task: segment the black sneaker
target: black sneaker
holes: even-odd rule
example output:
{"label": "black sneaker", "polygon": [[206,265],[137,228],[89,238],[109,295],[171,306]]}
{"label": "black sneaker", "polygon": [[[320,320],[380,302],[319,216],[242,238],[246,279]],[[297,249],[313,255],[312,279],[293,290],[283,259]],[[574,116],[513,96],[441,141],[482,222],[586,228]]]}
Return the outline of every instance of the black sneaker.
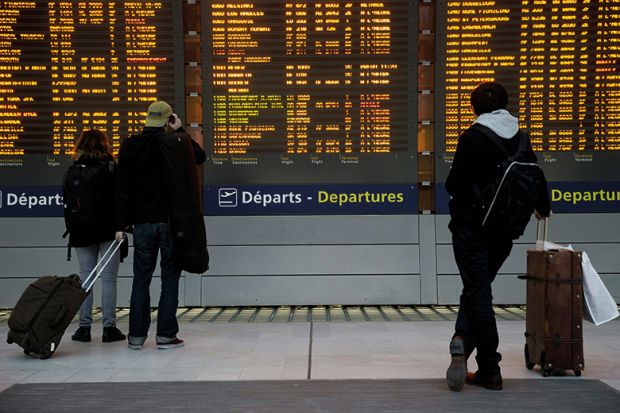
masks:
{"label": "black sneaker", "polygon": [[460,391],[465,383],[467,374],[465,343],[461,337],[457,336],[451,340],[450,345],[451,363],[446,372],[446,381],[449,387],[453,391]]}
{"label": "black sneaker", "polygon": [[503,386],[502,377],[500,373],[495,374],[488,376],[482,375],[477,372],[476,373],[468,372],[466,378],[467,384],[479,386],[491,390],[502,390]]}
{"label": "black sneaker", "polygon": [[126,339],[126,336],[116,327],[104,327],[103,329],[102,342],[107,343],[105,342],[109,342],[122,341]]}
{"label": "black sneaker", "polygon": [[158,337],[157,342],[157,348],[160,349],[170,349],[174,348],[183,347],[184,345],[184,341],[175,337],[174,339],[170,339],[170,341],[163,341],[166,340]]}
{"label": "black sneaker", "polygon": [[80,326],[74,333],[71,337],[73,341],[86,342],[91,342],[91,328],[89,327],[84,327]]}

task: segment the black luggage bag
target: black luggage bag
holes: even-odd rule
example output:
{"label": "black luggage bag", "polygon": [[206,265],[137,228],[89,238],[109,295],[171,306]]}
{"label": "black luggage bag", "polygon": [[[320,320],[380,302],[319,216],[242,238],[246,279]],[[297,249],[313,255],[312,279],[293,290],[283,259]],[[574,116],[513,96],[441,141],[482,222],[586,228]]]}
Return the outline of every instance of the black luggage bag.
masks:
{"label": "black luggage bag", "polygon": [[187,133],[169,134],[161,140],[160,145],[165,171],[165,182],[166,194],[170,212],[170,227],[173,246],[173,259],[176,266],[185,271],[192,273],[203,273],[208,270],[209,259],[206,234],[202,206],[202,197],[195,156],[191,138]]}
{"label": "black luggage bag", "polygon": [[23,348],[25,354],[35,353],[40,355],[41,359],[49,358],[57,348],[66,329],[70,324],[88,293],[83,289],[78,275],[73,274],[67,277],[53,276],[42,277],[29,285],[20,298],[12,312],[8,322],[9,330],[7,340],[9,344],[14,342]]}
{"label": "black luggage bag", "polygon": [[[26,355],[32,353],[39,354],[41,359],[48,359],[56,351],[64,333],[71,322],[99,276],[123,241],[113,243],[85,281],[83,287],[78,274],[73,274],[67,277],[55,276],[44,276],[30,284],[22,294],[11,313],[8,322],[9,330],[6,341],[10,344],[15,343],[22,347]],[[110,255],[110,252],[116,243],[116,247]]]}

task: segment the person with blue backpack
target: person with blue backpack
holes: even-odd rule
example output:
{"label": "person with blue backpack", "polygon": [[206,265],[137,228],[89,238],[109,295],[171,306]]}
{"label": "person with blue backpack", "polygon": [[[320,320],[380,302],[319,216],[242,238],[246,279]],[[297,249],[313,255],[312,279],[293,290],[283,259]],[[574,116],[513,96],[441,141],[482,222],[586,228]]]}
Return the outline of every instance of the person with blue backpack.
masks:
{"label": "person with blue backpack", "polygon": [[[78,258],[80,279],[84,282],[99,260],[110,248],[115,239],[114,216],[116,166],[109,139],[104,132],[97,130],[87,130],[82,133],[75,147],[74,163],[64,175],[63,184],[63,193],[64,213],[66,228],[69,235],[69,248],[74,247]],[[126,337],[116,326],[117,280],[121,250],[116,251],[101,274],[102,284],[102,319],[103,327],[102,342],[125,341]],[[92,291],[79,308],[79,327],[72,336],[72,341],[91,342],[93,296]]]}
{"label": "person with blue backpack", "polygon": [[[446,372],[447,383],[451,390],[460,391],[465,383],[500,391],[503,387],[500,367],[501,355],[498,351],[499,340],[492,300],[492,284],[500,268],[511,252],[513,240],[521,237],[533,213],[539,219],[550,216],[550,202],[545,178],[531,145],[529,135],[519,127],[518,119],[507,112],[508,96],[506,89],[497,82],[486,82],[479,85],[471,94],[470,100],[476,120],[459,138],[455,155],[445,186],[451,198],[449,203],[451,218],[449,226],[452,233],[453,251],[463,286],[454,334],[450,342],[451,363]],[[467,371],[467,360],[475,349],[478,369],[475,373]]]}

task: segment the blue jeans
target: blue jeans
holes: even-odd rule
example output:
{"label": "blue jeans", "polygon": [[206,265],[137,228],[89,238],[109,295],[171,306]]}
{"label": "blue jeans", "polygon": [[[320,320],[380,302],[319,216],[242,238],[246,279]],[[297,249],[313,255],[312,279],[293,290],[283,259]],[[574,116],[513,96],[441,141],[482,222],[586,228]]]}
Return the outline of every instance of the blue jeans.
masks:
{"label": "blue jeans", "polygon": [[460,298],[460,304],[455,329],[455,336],[461,336],[465,339],[466,350],[468,354],[477,349],[476,359],[480,373],[486,375],[493,375],[500,372],[499,364],[502,355],[498,352],[499,339],[492,301],[492,284],[501,266],[509,255],[512,248],[512,239],[492,239],[483,233],[482,227],[470,225],[457,225],[452,230],[453,250],[463,284],[463,289]]}
{"label": "blue jeans", "polygon": [[[114,327],[116,324],[116,316],[115,312],[117,299],[117,278],[120,260],[119,255],[119,251],[116,251],[101,274],[102,290],[102,299],[103,327]],[[109,241],[84,247],[76,247],[76,254],[78,258],[80,279],[84,282],[96,264],[100,255],[103,256],[113,242]],[[81,306],[79,312],[79,327],[90,327],[93,321],[92,316],[93,296],[92,291],[87,297]]]}
{"label": "blue jeans", "polygon": [[158,306],[157,325],[157,335],[166,338],[175,338],[179,329],[176,314],[178,303],[178,288],[181,271],[173,264],[173,248],[168,223],[148,223],[134,225],[133,239],[134,249],[134,260],[133,269],[134,273],[130,303],[129,330],[129,339],[131,343],[143,344],[146,339],[150,324],[150,296],[149,289],[153,273],[156,267],[158,254],[161,250],[161,292]]}

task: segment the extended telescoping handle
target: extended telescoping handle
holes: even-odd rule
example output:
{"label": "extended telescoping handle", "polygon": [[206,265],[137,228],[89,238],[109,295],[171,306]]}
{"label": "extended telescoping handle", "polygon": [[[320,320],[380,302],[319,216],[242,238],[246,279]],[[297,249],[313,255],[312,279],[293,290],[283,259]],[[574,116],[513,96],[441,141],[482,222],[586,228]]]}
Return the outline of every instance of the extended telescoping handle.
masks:
{"label": "extended telescoping handle", "polygon": [[[86,279],[83,284],[84,289],[88,293],[107,265],[117,251],[120,247],[124,239],[119,240],[114,240],[110,246],[102,257],[97,263],[89,275]],[[110,254],[110,252],[113,248],[113,250]],[[93,276],[96,272],[96,274],[93,278]]]}
{"label": "extended telescoping handle", "polygon": [[542,228],[543,226],[542,235],[542,239],[541,236],[541,220],[537,220],[537,225],[536,236],[537,234],[536,243],[537,249],[542,250],[544,249],[544,244],[547,240],[548,230],[548,224],[549,218],[545,217],[543,221]]}

